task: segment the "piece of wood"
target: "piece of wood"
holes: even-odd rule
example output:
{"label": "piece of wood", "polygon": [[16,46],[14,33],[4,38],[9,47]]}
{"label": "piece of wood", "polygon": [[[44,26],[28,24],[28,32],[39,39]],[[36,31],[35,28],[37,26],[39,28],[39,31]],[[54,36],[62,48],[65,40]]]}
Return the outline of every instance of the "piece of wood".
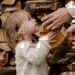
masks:
{"label": "piece of wood", "polygon": [[6,65],[8,61],[8,55],[6,51],[0,51],[0,67],[2,67]]}
{"label": "piece of wood", "polygon": [[1,21],[2,21],[2,25],[3,25],[10,14],[10,12],[5,12],[7,13],[3,13],[0,17]]}
{"label": "piece of wood", "polygon": [[75,72],[75,62],[73,63],[68,65],[67,68],[70,69],[71,72]]}
{"label": "piece of wood", "polygon": [[2,4],[9,5],[13,5],[14,4],[16,0],[3,0]]}
{"label": "piece of wood", "polygon": [[36,9],[53,9],[53,8],[52,4],[53,5],[52,1],[41,1],[36,0],[32,1],[27,1],[26,3],[27,7],[29,5],[31,9],[35,10]]}
{"label": "piece of wood", "polygon": [[0,41],[5,41],[5,39],[4,34],[2,29],[0,29]]}
{"label": "piece of wood", "polygon": [[75,72],[75,63],[73,63],[72,66],[72,72]]}

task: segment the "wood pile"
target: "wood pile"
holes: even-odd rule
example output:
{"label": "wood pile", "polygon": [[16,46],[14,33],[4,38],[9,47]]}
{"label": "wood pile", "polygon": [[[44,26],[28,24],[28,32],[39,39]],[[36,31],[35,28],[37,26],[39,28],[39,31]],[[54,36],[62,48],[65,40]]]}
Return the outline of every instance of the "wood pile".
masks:
{"label": "wood pile", "polygon": [[[0,48],[7,51],[10,51],[12,49],[6,44],[8,43],[7,40],[6,32],[4,28],[4,25],[8,17],[14,12],[18,10],[27,8],[31,9],[32,13],[32,16],[36,18],[37,17],[39,19],[43,17],[43,16],[53,12],[54,11],[56,10],[54,9],[52,4],[50,0],[40,0],[42,1],[38,0],[27,0],[29,1],[25,0],[3,0],[1,1],[0,2],[0,22],[1,20],[0,25]],[[73,51],[72,49],[69,53],[70,56],[74,55],[75,53],[74,49]],[[75,64],[73,64],[73,66],[71,67],[73,67],[72,71],[74,71],[75,69]],[[14,57],[13,59],[15,60]]]}

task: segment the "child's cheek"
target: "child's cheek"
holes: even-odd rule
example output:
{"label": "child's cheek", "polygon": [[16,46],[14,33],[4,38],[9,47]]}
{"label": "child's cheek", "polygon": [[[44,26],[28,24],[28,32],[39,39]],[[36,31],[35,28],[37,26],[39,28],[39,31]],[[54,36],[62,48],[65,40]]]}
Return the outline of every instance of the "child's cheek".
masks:
{"label": "child's cheek", "polygon": [[36,28],[35,24],[31,22],[31,25],[30,23],[29,27],[31,30],[35,30]]}

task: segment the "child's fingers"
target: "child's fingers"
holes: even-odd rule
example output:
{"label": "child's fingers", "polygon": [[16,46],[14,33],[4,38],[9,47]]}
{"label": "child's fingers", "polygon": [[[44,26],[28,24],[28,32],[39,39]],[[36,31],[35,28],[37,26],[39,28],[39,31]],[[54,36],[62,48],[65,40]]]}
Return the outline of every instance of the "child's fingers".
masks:
{"label": "child's fingers", "polygon": [[55,40],[50,40],[50,43],[55,43],[57,41]]}
{"label": "child's fingers", "polygon": [[51,40],[54,39],[56,36],[56,34],[55,34],[51,36],[49,36],[50,41]]}
{"label": "child's fingers", "polygon": [[54,32],[50,32],[48,38],[49,42],[52,43],[56,42],[56,40],[54,38],[56,37],[56,33]]}
{"label": "child's fingers", "polygon": [[53,32],[48,33],[48,36],[51,37],[57,33],[55,32],[51,31]]}
{"label": "child's fingers", "polygon": [[51,36],[47,39],[49,39],[49,43],[55,43],[56,41],[56,39],[54,39],[56,35],[52,35],[54,36]]}
{"label": "child's fingers", "polygon": [[49,33],[49,38],[54,38],[56,36],[56,32],[53,32]]}

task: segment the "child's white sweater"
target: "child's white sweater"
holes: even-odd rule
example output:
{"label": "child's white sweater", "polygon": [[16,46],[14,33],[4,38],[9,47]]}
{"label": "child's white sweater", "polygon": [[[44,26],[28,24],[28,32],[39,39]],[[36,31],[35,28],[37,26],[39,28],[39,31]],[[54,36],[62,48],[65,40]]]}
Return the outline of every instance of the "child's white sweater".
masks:
{"label": "child's white sweater", "polygon": [[49,51],[51,48],[51,46],[46,42],[48,41],[42,40],[40,39],[39,41],[35,46],[28,41],[23,41],[17,44],[16,47],[16,65],[17,75],[48,75],[48,66],[46,60],[47,54],[48,56]]}

